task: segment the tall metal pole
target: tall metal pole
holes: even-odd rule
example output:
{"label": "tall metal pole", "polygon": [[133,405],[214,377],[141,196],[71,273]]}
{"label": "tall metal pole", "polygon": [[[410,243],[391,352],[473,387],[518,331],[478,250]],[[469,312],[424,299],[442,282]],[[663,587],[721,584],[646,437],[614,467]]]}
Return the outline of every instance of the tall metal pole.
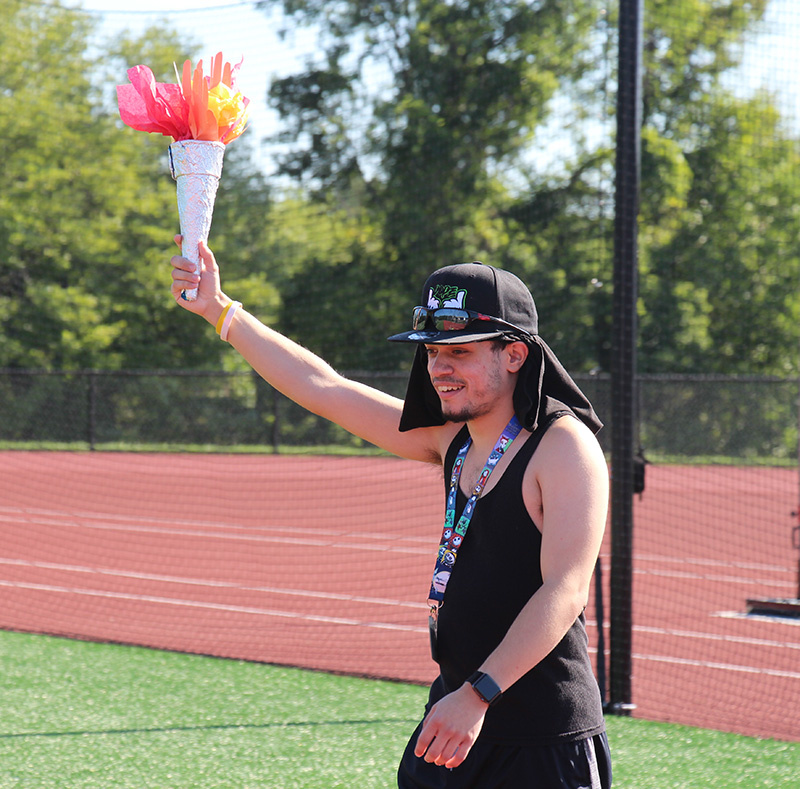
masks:
{"label": "tall metal pole", "polygon": [[620,0],[619,19],[619,54],[617,114],[613,320],[612,401],[611,567],[610,580],[610,675],[609,711],[627,715],[633,707],[632,696],[633,490],[634,449],[636,420],[637,284],[638,264],[637,243],[640,173],[640,137],[642,121],[642,68],[643,0]]}
{"label": "tall metal pole", "polygon": [[[792,530],[792,546],[800,552],[800,496],[799,494],[797,507],[794,513],[796,520]],[[798,433],[798,481],[800,484],[800,385],[798,389],[796,409],[797,407]],[[797,577],[797,595],[796,600],[800,603],[800,554],[798,554]],[[797,381],[800,383],[800,376]]]}

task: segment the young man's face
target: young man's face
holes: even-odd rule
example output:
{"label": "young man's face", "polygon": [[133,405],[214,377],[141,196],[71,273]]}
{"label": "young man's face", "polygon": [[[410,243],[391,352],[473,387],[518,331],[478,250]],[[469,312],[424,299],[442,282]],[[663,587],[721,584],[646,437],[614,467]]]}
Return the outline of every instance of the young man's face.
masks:
{"label": "young man's face", "polygon": [[505,403],[507,398],[512,397],[516,379],[513,369],[514,364],[509,365],[509,356],[507,348],[499,348],[491,341],[452,345],[426,345],[428,360],[428,372],[432,383],[439,397],[444,418],[454,422],[470,421],[487,414],[500,402]]}

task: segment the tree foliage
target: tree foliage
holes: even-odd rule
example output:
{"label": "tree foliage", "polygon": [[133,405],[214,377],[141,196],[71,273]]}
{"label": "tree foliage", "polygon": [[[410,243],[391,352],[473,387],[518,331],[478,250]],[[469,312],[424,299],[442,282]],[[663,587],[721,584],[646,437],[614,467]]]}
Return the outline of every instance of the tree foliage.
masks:
{"label": "tree foliage", "polygon": [[725,3],[691,0],[677,11],[673,3],[654,2],[645,42],[645,123],[642,158],[643,195],[641,224],[642,272],[642,370],[655,372],[670,371],[789,374],[797,371],[798,307],[795,295],[800,273],[798,239],[799,156],[796,137],[791,136],[776,109],[774,97],[763,92],[749,97],[735,96],[722,79],[740,60],[744,33],[763,16],[767,1],[731,0]]}
{"label": "tree foliage", "polygon": [[[379,229],[380,258],[360,247],[353,250],[354,269],[338,279],[355,299],[353,315],[366,316],[389,305],[396,313],[402,303],[405,317],[428,272],[439,266],[479,258],[496,263],[509,232],[500,212],[510,197],[495,175],[498,170],[516,168],[527,143],[549,112],[548,103],[565,79],[577,80],[588,66],[584,58],[595,2],[467,0],[446,3],[439,0],[329,3],[318,0],[275,2],[261,3],[262,7],[280,5],[293,23],[320,26],[320,56],[302,72],[274,82],[269,94],[287,125],[282,140],[292,145],[280,162],[282,172],[298,179],[317,199],[347,202],[355,197],[371,227]],[[361,365],[390,358],[373,344],[363,347]],[[387,75],[376,89],[373,85],[375,75]],[[353,336],[360,327],[354,324],[346,334]],[[353,361],[350,348],[341,360]]]}
{"label": "tree foliage", "polygon": [[[414,294],[428,271],[441,264],[479,257],[511,269],[529,281],[541,307],[543,331],[573,369],[610,369],[613,244],[613,150],[585,134],[574,134],[570,158],[529,175],[524,159],[548,118],[548,102],[555,96],[572,97],[579,120],[604,119],[610,113],[615,19],[607,19],[598,4],[468,0],[409,2],[273,0],[262,6],[281,6],[293,24],[318,25],[322,31],[320,57],[303,72],[274,83],[270,97],[287,122],[285,139],[294,143],[282,163],[283,171],[329,201],[358,199],[381,236],[384,289],[376,293],[372,256],[359,249],[351,257],[358,270],[338,278],[348,298],[358,299],[358,271],[366,273],[358,315],[369,312],[370,299],[390,305],[392,294]],[[796,369],[798,308],[793,295],[797,278],[797,146],[776,112],[773,96],[737,97],[722,79],[740,64],[743,37],[763,15],[767,0],[655,0],[647,3],[644,49],[645,58],[640,255],[641,370],[788,373]],[[378,92],[369,92],[365,73],[389,74]],[[316,257],[307,270],[321,274]]]}
{"label": "tree foliage", "polygon": [[[572,370],[610,369],[613,247],[613,140],[601,132],[613,123],[616,20],[599,0],[264,0],[259,6],[282,9],[287,28],[306,24],[320,33],[318,54],[298,73],[272,82],[269,97],[284,123],[276,160],[281,174],[295,180],[297,191],[276,193],[252,164],[246,136],[229,147],[210,239],[222,267],[224,287],[256,313],[345,369],[393,369],[407,365],[407,349],[386,344],[385,336],[403,329],[427,273],[439,266],[477,258],[509,269],[526,279],[537,299],[543,335]],[[130,65],[147,63],[161,81],[173,81],[173,62],[194,54],[192,43],[163,27],[90,48],[91,18],[63,5],[0,0],[0,133],[4,139],[0,201],[0,367],[215,367],[241,364],[214,336],[171,304],[167,239],[177,228],[176,193],[165,163],[167,142],[121,126],[112,93]],[[797,138],[777,113],[775,96],[734,94],[726,78],[740,61],[743,37],[762,16],[768,0],[648,0],[645,27],[639,311],[642,371],[791,373],[797,370],[800,188]]]}
{"label": "tree foliage", "polygon": [[[192,45],[173,31],[154,27],[136,38],[124,35],[97,52],[89,46],[93,20],[81,12],[54,4],[41,5],[19,0],[0,0],[4,24],[0,36],[0,132],[5,144],[0,166],[3,188],[0,193],[0,367],[83,368],[218,367],[223,348],[173,306],[169,288],[169,232],[178,230],[175,190],[166,162],[167,139],[136,132],[120,124],[113,86],[126,81],[126,69],[141,62],[151,67],[160,81],[174,81],[173,63],[193,54]],[[215,226],[226,230],[213,238],[226,259],[228,283],[267,317],[277,309],[277,292],[249,269],[251,261],[262,257],[263,224],[269,201],[265,182],[247,166],[247,148],[237,143],[226,158],[225,175],[218,199]]]}

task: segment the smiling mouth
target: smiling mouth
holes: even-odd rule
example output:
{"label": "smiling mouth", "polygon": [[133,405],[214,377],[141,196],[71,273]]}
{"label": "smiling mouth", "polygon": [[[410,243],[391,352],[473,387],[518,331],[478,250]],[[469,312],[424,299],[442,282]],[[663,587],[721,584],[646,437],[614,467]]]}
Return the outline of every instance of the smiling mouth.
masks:
{"label": "smiling mouth", "polygon": [[440,393],[449,393],[459,391],[464,387],[460,384],[442,383],[437,383],[435,389]]}

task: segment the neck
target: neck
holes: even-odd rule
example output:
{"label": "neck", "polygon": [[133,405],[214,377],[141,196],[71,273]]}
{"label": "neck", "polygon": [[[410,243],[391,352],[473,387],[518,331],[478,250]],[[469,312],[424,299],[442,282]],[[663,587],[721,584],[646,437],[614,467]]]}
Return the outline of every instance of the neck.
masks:
{"label": "neck", "polygon": [[509,403],[507,407],[502,409],[496,409],[489,413],[468,421],[467,426],[475,448],[478,453],[489,454],[506,426],[514,415],[513,404]]}

